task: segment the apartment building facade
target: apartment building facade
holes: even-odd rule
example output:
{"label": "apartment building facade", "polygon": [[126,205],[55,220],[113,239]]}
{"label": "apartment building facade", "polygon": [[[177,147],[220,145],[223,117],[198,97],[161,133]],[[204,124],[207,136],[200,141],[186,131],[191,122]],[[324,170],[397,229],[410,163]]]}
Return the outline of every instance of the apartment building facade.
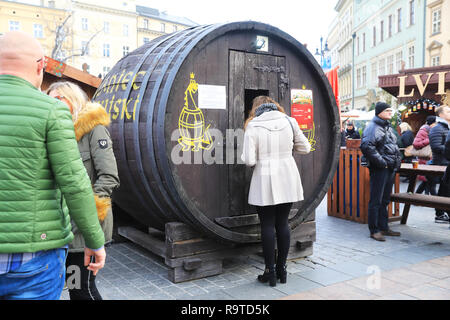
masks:
{"label": "apartment building facade", "polygon": [[[422,67],[425,65],[424,49],[425,45],[425,0],[354,0],[354,7],[355,57],[354,61],[355,75],[355,86],[354,101],[355,109],[364,110],[369,110],[382,93],[378,86],[378,76],[382,75],[397,74],[399,70]],[[390,102],[395,104],[395,99]]]}
{"label": "apartment building facade", "polygon": [[[0,0],[0,34],[10,31],[24,31],[34,36],[41,44],[47,56],[50,56],[55,45],[55,38],[57,27],[64,22],[68,15],[66,10],[41,5],[39,1],[24,3]],[[61,44],[61,50],[66,51],[70,51],[72,44],[72,40],[71,36],[67,36]]]}
{"label": "apartment building facade", "polygon": [[196,23],[184,17],[180,17],[169,15],[165,12],[162,12],[157,9],[140,6],[136,6],[136,11],[138,15],[137,28],[137,43],[139,47],[153,39],[165,34],[179,31],[197,25]]}
{"label": "apartment building facade", "polygon": [[433,66],[446,65],[450,64],[450,19],[449,21],[450,13],[450,0],[428,0],[426,10],[426,32],[425,61],[425,66],[429,67]]}
{"label": "apartment building facade", "polygon": [[171,16],[156,9],[136,5],[136,0],[109,1],[85,0],[76,1],[72,0],[32,0],[10,1],[0,0],[0,34],[12,30],[19,30],[33,34],[43,45],[46,55],[62,61],[76,68],[84,70],[95,76],[104,77],[121,58],[145,43],[162,35],[198,25],[187,18]]}
{"label": "apartment building facade", "polygon": [[341,110],[347,110],[352,108],[352,82],[353,76],[352,74],[353,70],[352,66],[353,60],[353,55],[352,57],[353,49],[352,33],[353,27],[353,0],[339,0],[334,9],[338,12],[338,20],[335,27],[338,29],[338,45],[337,49],[339,58],[338,81],[339,91],[339,98]]}

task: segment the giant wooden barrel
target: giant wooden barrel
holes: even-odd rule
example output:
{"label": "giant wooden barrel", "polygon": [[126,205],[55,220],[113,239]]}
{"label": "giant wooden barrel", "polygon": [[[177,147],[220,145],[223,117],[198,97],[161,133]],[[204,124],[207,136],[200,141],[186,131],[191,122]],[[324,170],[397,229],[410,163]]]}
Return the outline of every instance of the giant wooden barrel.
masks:
{"label": "giant wooden barrel", "polygon": [[259,95],[268,95],[281,103],[288,114],[295,116],[313,146],[313,151],[307,155],[295,155],[302,181],[305,200],[294,204],[289,224],[293,229],[303,222],[320,203],[326,193],[334,175],[339,155],[339,117],[334,95],[326,77],[317,62],[302,44],[286,33],[270,25],[254,22],[236,22],[195,27],[159,37],[137,49],[121,59],[107,75],[93,98],[105,107],[112,119],[111,132],[121,183],[113,198],[116,204],[144,225],[164,230],[165,223],[175,221],[187,223],[199,231],[218,240],[234,243],[249,243],[261,241],[258,229],[250,226],[255,219],[255,208],[246,204],[252,169],[245,166],[240,159],[242,147],[243,125],[250,109],[252,99]]}

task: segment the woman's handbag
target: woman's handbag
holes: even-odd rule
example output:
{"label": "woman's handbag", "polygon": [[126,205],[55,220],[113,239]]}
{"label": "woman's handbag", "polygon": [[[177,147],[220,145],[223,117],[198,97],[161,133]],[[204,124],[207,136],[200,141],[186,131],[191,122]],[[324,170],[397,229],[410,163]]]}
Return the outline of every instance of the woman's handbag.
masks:
{"label": "woman's handbag", "polygon": [[405,157],[418,156],[416,157],[423,158],[431,158],[432,156],[432,151],[430,145],[428,145],[420,149],[419,150],[415,149],[413,145],[411,145],[406,148],[405,147],[404,153]]}

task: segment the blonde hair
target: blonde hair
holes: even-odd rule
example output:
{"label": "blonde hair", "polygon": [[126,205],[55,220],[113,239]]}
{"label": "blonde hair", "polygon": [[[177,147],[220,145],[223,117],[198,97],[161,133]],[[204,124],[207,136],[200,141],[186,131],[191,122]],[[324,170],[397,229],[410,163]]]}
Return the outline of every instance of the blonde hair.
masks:
{"label": "blonde hair", "polygon": [[440,117],[440,115],[445,111],[443,110],[447,107],[450,107],[449,105],[442,104],[444,105],[441,105],[435,109],[435,112],[436,116]]}
{"label": "blonde hair", "polygon": [[89,101],[87,94],[76,84],[71,82],[65,81],[60,82],[56,82],[51,84],[46,91],[47,95],[48,94],[53,91],[55,91],[60,95],[64,97],[72,106],[72,115],[74,123],[77,120],[79,115]]}
{"label": "blonde hair", "polygon": [[408,131],[412,131],[412,130],[411,126],[407,123],[405,122],[403,122],[399,125],[401,132],[402,135],[404,132],[410,130]]}
{"label": "blonde hair", "polygon": [[279,112],[285,113],[285,112],[284,108],[279,105],[276,101],[267,96],[257,96],[257,97],[253,99],[252,106],[252,108],[247,119],[244,124],[244,130],[245,130],[248,124],[255,116],[255,112],[257,108],[263,104],[267,103],[271,103],[275,104]]}

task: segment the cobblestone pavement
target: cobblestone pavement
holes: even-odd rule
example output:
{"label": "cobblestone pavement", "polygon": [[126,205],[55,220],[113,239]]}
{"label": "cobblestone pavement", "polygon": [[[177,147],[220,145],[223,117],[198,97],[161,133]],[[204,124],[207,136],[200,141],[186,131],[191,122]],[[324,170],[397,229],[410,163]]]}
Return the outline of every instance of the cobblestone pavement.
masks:
{"label": "cobblestone pavement", "polygon": [[[107,248],[107,259],[105,268],[100,271],[97,279],[98,287],[104,299],[130,299],[135,300],[150,299],[223,300],[244,299],[255,300],[284,298],[293,299],[450,299],[450,230],[448,224],[438,224],[434,222],[434,209],[417,207],[411,207],[407,225],[401,225],[397,222],[391,223],[391,228],[402,233],[401,237],[388,237],[386,242],[378,242],[370,239],[367,225],[327,216],[326,196],[316,211],[317,239],[314,245],[313,256],[288,262],[288,283],[272,287],[256,282],[256,276],[264,270],[263,258],[256,254],[246,257],[238,257],[225,260],[223,264],[223,273],[216,276],[175,284],[168,280],[168,269],[165,265],[163,259],[130,242],[114,244]],[[377,291],[367,289],[369,281],[378,279],[370,277],[376,274],[381,274],[381,287]],[[68,299],[68,293],[64,290],[61,299]],[[406,189],[406,184],[402,183],[401,189]]]}

